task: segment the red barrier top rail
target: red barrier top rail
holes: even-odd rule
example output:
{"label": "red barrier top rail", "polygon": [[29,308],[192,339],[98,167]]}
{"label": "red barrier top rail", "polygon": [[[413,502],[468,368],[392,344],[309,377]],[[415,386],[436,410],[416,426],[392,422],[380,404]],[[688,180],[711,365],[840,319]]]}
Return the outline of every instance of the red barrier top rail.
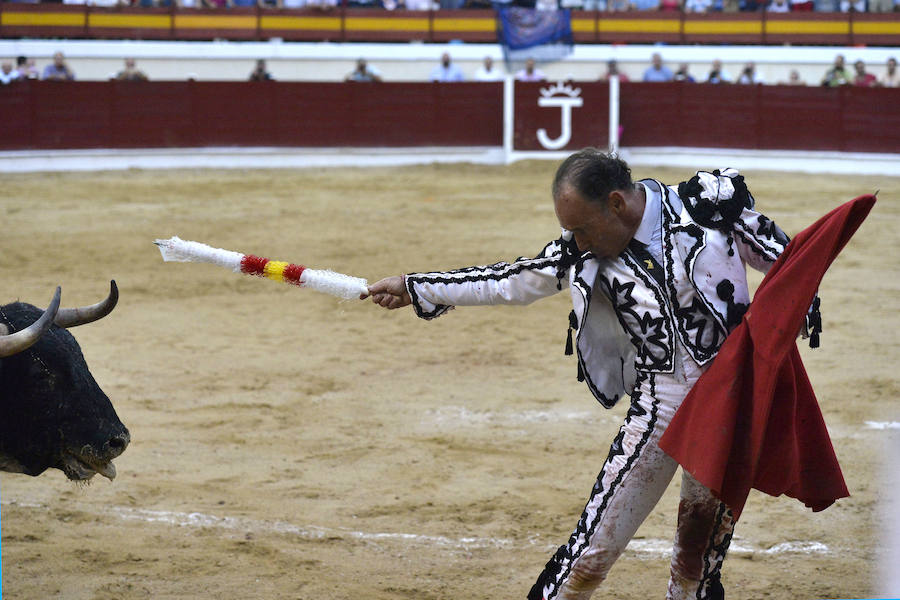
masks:
{"label": "red barrier top rail", "polygon": [[[0,2],[0,38],[61,38],[171,40],[207,40],[216,39],[261,41],[276,38],[293,41],[372,42],[412,41],[443,42],[458,40],[469,42],[496,42],[496,19],[492,10],[389,11],[341,7],[330,10],[310,9],[271,9],[256,7],[221,9],[181,8],[98,7],[79,5],[7,3]],[[696,14],[676,12],[632,12],[572,11],[572,28],[576,43],[601,43],[750,44],[875,45],[900,46],[900,13],[800,13],[774,14],[765,12]]]}

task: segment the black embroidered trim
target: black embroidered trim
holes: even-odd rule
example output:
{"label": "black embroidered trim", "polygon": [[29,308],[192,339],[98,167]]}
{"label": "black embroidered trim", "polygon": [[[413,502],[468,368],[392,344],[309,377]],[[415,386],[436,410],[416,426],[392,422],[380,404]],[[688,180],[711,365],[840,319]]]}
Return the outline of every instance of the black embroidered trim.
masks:
{"label": "black embroidered trim", "polygon": [[[587,548],[612,496],[646,445],[655,427],[658,417],[659,400],[651,395],[650,417],[643,434],[623,466],[604,494],[600,504],[595,511],[595,519],[588,524],[587,508],[596,496],[603,492],[602,483],[610,458],[623,454],[622,445],[624,424],[610,446],[610,451],[574,531],[566,545],[560,547],[548,563],[529,594],[528,598],[541,598],[545,584],[553,580],[556,586],[545,599],[552,600],[558,593],[562,583],[567,579],[574,563]],[[647,414],[645,410],[637,404],[643,395],[639,388],[644,379],[650,379],[651,392],[655,392],[655,378],[653,374],[640,373],[632,394],[632,402],[626,419],[626,423],[635,416]],[[583,541],[578,545],[578,533],[583,531]],[[534,597],[535,589],[539,590],[538,595]]]}
{"label": "black embroidered trim", "polygon": [[[744,243],[748,247],[756,254],[762,257],[769,262],[774,262],[789,242],[789,237],[775,225],[770,221],[780,235],[775,235],[767,239],[775,239],[776,243],[767,245],[763,239],[759,237],[759,232],[755,232],[741,220],[735,228],[734,232]],[[784,240],[783,244],[780,242]]]}
{"label": "black embroidered trim", "polygon": [[[721,567],[723,563],[732,539],[732,534],[726,534],[720,544],[715,544],[715,539],[723,525],[726,516],[733,520],[732,513],[725,503],[719,502],[715,523],[708,542],[704,557],[704,570],[695,596],[696,600],[718,600],[724,598],[724,589],[721,583]],[[709,555],[714,552],[718,554],[714,565],[711,561]]]}
{"label": "black embroidered trim", "polygon": [[[598,276],[598,282],[614,307],[618,321],[628,335],[637,352],[636,361],[636,369],[670,372],[673,367],[672,350],[674,339],[674,332],[671,328],[669,320],[664,313],[667,305],[657,282],[643,270],[630,253],[626,252],[619,256],[623,261],[653,294],[661,312],[656,316],[646,311],[640,315],[633,307],[638,304],[631,294],[635,282],[620,283],[615,277],[611,282],[602,272]],[[656,357],[650,352],[647,343],[664,350],[662,357]],[[651,326],[655,326],[653,335],[641,335],[645,330],[649,334]],[[626,302],[619,302],[619,296],[624,290]]]}
{"label": "black embroidered trim", "polygon": [[[734,193],[731,198],[717,198],[712,200],[700,197],[703,190],[698,174],[688,181],[680,183],[678,187],[678,194],[682,200],[686,202],[686,206],[693,220],[702,226],[720,230],[727,233],[739,219],[744,209],[753,209],[754,202],[741,175],[730,177],[734,189]],[[716,170],[711,173],[717,177],[721,175],[720,170]]]}
{"label": "black embroidered trim", "polygon": [[[436,274],[423,274],[407,275],[406,280],[407,289],[410,294],[417,316],[427,319],[432,319],[443,314],[453,307],[448,305],[437,305],[433,311],[427,312],[422,309],[419,297],[414,288],[413,283],[432,283],[453,284],[492,280],[499,281],[522,272],[532,270],[540,270],[558,265],[561,259],[561,255],[555,252],[546,257],[547,251],[560,240],[547,245],[538,257],[512,263],[499,262],[491,265],[467,267]],[[463,277],[451,277],[455,274],[467,274]]]}

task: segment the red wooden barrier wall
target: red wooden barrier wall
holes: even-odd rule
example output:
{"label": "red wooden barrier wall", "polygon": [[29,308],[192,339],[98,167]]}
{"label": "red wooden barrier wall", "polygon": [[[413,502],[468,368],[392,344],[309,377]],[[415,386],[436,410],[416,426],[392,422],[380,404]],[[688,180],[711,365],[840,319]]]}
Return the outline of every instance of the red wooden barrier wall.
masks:
{"label": "red wooden barrier wall", "polygon": [[[502,146],[502,83],[395,83],[373,84],[288,82],[59,82],[27,81],[2,87],[0,96],[0,149],[125,148],[232,146],[339,147]],[[663,146],[856,151],[900,153],[900,103],[897,90],[885,88],[753,86],[634,82],[621,84],[622,146]],[[550,139],[562,138],[562,108],[538,105],[541,96],[580,98],[583,106],[571,108],[571,138],[562,149],[571,150],[591,145],[605,147],[608,137],[608,86],[600,82],[571,83],[567,89],[550,94],[550,84],[516,84],[515,93],[514,149],[542,150],[536,132],[542,128]]]}

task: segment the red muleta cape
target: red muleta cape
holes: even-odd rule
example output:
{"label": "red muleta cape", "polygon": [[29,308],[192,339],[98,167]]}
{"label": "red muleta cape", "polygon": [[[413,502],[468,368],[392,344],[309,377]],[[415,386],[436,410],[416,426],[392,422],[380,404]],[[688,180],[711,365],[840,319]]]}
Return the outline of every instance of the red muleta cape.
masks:
{"label": "red muleta cape", "polygon": [[732,509],[735,521],[739,518],[751,487],[774,496],[785,494],[801,501],[815,511],[824,510],[836,500],[849,495],[820,410],[794,341],[826,270],[872,209],[876,197],[867,194],[838,207],[793,238],[761,283],[741,323],[731,332],[711,365],[692,388],[659,442],[660,447]]}

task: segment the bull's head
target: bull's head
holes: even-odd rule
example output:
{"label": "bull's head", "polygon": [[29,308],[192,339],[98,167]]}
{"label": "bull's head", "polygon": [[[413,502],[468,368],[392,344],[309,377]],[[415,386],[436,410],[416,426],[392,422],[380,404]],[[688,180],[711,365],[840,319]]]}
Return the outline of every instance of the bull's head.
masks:
{"label": "bull's head", "polygon": [[71,309],[59,309],[59,290],[45,312],[31,305],[17,302],[0,307],[0,470],[37,476],[48,468],[60,468],[70,480],[86,480],[98,473],[111,479],[116,476],[112,460],[123,452],[130,441],[130,434],[121,422],[108,398],[93,379],[76,340],[66,329],[102,318],[112,311],[118,299],[118,289],[112,280],[109,297],[95,305]]}

